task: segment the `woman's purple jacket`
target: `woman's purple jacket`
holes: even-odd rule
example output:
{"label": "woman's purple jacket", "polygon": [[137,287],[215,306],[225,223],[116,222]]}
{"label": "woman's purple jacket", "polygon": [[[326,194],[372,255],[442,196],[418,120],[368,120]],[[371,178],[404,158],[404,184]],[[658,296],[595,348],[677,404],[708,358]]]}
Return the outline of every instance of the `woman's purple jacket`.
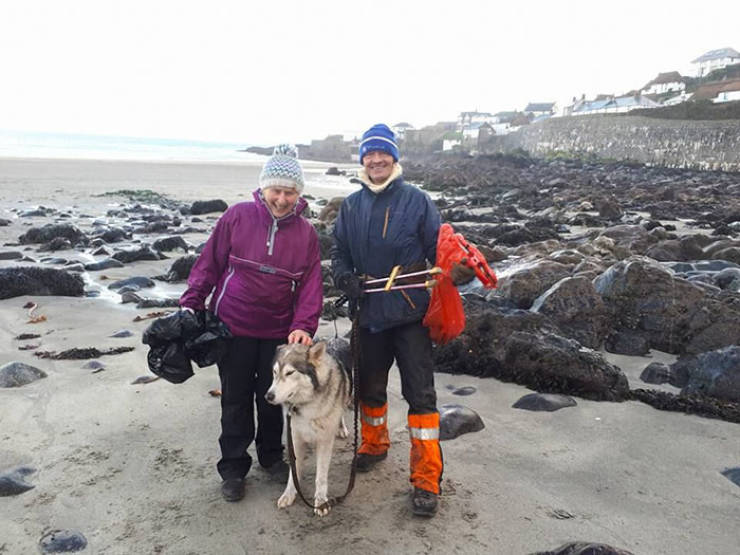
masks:
{"label": "woman's purple jacket", "polygon": [[206,297],[213,291],[209,307],[228,327],[233,335],[261,338],[285,338],[292,330],[302,330],[314,335],[322,307],[322,276],[318,236],[312,224],[300,215],[308,204],[300,198],[294,212],[280,219],[275,218],[264,203],[259,190],[254,192],[254,202],[244,202],[233,205],[222,215],[190,273],[187,289],[180,299],[180,306],[204,310]]}

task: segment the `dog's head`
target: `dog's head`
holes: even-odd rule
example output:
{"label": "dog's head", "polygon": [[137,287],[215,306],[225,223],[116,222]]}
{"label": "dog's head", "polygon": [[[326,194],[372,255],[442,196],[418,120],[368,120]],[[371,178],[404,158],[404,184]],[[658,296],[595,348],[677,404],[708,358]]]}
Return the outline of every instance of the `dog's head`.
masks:
{"label": "dog's head", "polygon": [[273,404],[279,404],[288,403],[292,405],[298,405],[309,402],[320,385],[319,376],[320,370],[325,363],[326,344],[323,340],[315,343],[310,347],[300,344],[291,344],[278,347],[273,364],[273,381],[265,396],[266,400]]}

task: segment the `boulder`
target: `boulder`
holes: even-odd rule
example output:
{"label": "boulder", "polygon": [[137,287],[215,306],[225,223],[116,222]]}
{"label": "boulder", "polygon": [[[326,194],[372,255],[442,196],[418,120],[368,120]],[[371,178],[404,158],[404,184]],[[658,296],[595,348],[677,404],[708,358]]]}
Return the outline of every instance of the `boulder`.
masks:
{"label": "boulder", "polygon": [[48,376],[45,372],[37,368],[21,362],[11,362],[0,367],[0,387],[7,388],[19,387]]}
{"label": "boulder", "polygon": [[554,261],[542,260],[521,266],[512,273],[501,277],[499,285],[499,293],[513,302],[517,307],[525,309],[531,307],[536,298],[544,293],[557,282],[570,275],[571,267]]}
{"label": "boulder", "polygon": [[82,243],[86,244],[88,240],[87,236],[75,226],[70,224],[48,224],[39,228],[33,227],[24,234],[19,237],[19,242],[23,244],[46,243],[56,238],[65,238],[72,244]]}
{"label": "boulder", "polygon": [[84,292],[84,283],[81,277],[63,270],[33,267],[15,267],[0,269],[0,300],[25,295],[37,295],[82,296]]}
{"label": "boulder", "polygon": [[576,340],[586,347],[598,349],[601,345],[609,329],[610,319],[606,306],[596,291],[591,280],[584,277],[567,277],[557,282],[534,301],[531,310],[549,316],[566,336]]}
{"label": "boulder", "polygon": [[734,345],[728,347],[692,356],[682,357],[671,365],[671,384],[677,387],[682,387],[681,394],[693,394],[697,393],[734,402],[740,402],[740,346]]}
{"label": "boulder", "polygon": [[156,279],[173,283],[180,282],[187,280],[191,270],[198,258],[198,255],[186,255],[175,260],[166,274],[157,276],[153,279]]}
{"label": "boulder", "polygon": [[220,199],[215,200],[199,201],[194,201],[190,208],[190,214],[195,215],[199,215],[217,212],[225,212],[228,208],[228,204],[224,201]]}

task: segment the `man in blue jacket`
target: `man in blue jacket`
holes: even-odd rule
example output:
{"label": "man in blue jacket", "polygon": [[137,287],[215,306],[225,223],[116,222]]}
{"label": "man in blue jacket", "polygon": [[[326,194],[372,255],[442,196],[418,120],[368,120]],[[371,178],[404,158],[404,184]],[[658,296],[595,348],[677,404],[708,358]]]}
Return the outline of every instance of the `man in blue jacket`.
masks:
{"label": "man in blue jacket", "polygon": [[362,293],[362,280],[388,276],[394,267],[400,265],[405,273],[423,269],[436,261],[436,245],[440,222],[439,212],[427,194],[403,181],[398,148],[393,132],[385,124],[377,124],[363,134],[358,156],[363,167],[359,175],[363,187],[343,200],[335,225],[332,264],[335,283],[355,302],[359,303],[359,341],[361,349],[359,376],[362,439],[356,470],[366,472],[386,457],[390,445],[387,423],[387,391],[388,373],[395,359],[400,372],[402,393],[409,406],[408,425],[410,436],[410,480],[413,486],[412,504],[414,515],[431,516],[436,513],[443,463],[439,440],[439,415],[436,405],[431,342],[428,331],[422,324],[429,302],[429,293],[423,288],[367,294]]}

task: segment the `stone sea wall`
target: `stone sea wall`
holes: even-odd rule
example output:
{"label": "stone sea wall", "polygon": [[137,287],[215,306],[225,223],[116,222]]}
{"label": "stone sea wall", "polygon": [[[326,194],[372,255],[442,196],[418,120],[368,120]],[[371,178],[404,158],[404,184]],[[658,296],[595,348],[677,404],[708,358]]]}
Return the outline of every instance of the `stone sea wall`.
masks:
{"label": "stone sea wall", "polygon": [[603,158],[630,160],[653,165],[709,170],[740,171],[740,120],[701,121],[691,120],[665,120],[635,116],[605,115],[593,115],[576,117],[554,118],[524,127],[510,135],[492,137],[480,145],[481,153],[509,152],[520,147],[537,156],[560,151],[574,154],[587,153]]}

